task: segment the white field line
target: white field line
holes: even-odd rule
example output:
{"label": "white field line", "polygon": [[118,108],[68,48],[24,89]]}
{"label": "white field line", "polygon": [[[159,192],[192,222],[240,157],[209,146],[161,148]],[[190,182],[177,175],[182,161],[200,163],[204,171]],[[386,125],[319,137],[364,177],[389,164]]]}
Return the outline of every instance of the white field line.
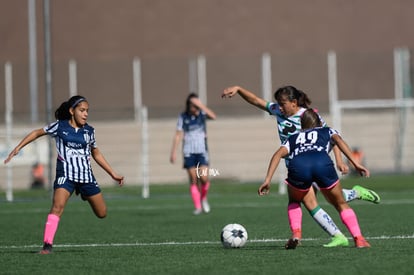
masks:
{"label": "white field line", "polygon": [[[218,241],[201,241],[187,242],[183,242],[167,241],[169,242],[149,243],[142,243],[138,242],[134,243],[109,243],[81,244],[58,244],[53,247],[67,248],[92,247],[131,247],[154,246],[177,246],[200,245],[216,245],[221,243]],[[383,240],[406,239],[414,239],[414,234],[410,235],[390,236],[365,237],[370,240]],[[38,248],[42,246],[38,244],[29,245],[13,246],[15,245],[7,246],[0,246],[0,249],[5,250],[12,249]],[[249,243],[262,243],[281,242],[285,242],[286,238],[281,239],[258,239],[248,240]],[[304,238],[303,241],[319,241],[323,239],[317,238]]]}
{"label": "white field line", "polygon": [[[190,207],[182,204],[177,203],[173,204],[151,205],[152,206],[145,205],[139,206],[139,205],[131,207],[132,206],[109,206],[108,208],[109,212],[130,210],[145,211],[150,211],[164,209],[173,209],[177,210],[182,209],[187,209]],[[286,205],[287,202],[273,201],[274,202],[260,203],[225,203],[227,204],[219,203],[214,205],[215,207],[220,208],[234,208],[238,207],[243,208],[261,208],[268,205],[275,206]],[[14,209],[0,209],[0,214],[42,213],[47,213],[49,206],[43,208]],[[402,199],[400,200],[391,200],[381,201],[379,205],[401,205],[414,204],[414,199]],[[81,212],[89,212],[91,208],[84,206],[86,207],[81,209],[77,208],[75,210],[69,205],[65,211],[66,212],[72,211]],[[353,204],[356,204],[365,206],[376,207],[372,203],[360,201],[351,202],[351,208]],[[330,205],[325,201],[321,201],[319,204],[324,206],[325,205]]]}

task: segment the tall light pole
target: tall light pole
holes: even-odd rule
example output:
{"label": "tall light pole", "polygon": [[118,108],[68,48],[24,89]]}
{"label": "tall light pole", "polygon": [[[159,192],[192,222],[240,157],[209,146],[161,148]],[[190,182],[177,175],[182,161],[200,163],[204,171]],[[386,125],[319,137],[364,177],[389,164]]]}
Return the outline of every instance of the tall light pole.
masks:
{"label": "tall light pole", "polygon": [[37,46],[36,23],[36,0],[28,0],[28,29],[29,51],[29,85],[30,99],[31,121],[33,124],[38,122],[38,82],[37,59]]}
{"label": "tall light pole", "polygon": [[[51,43],[50,20],[50,0],[43,0],[43,8],[44,30],[44,51],[45,73],[45,81],[46,103],[46,119],[48,124],[52,122],[53,117],[52,116],[52,72],[51,49]],[[52,148],[53,148],[51,139],[47,139],[49,140],[48,145],[48,181],[50,185],[52,191],[52,185]]]}

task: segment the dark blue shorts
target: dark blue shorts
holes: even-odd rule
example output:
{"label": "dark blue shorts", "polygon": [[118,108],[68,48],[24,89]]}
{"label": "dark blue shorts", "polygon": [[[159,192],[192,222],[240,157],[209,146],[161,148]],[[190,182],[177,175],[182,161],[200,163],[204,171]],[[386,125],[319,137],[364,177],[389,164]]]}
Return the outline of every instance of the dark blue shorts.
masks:
{"label": "dark blue shorts", "polygon": [[334,164],[329,155],[324,152],[307,152],[299,155],[295,157],[289,161],[288,170],[288,174],[287,183],[296,188],[303,190],[307,190],[311,187],[313,182],[317,184],[320,189],[330,189],[336,184],[339,179],[337,173],[335,169]]}
{"label": "dark blue shorts", "polygon": [[77,196],[80,193],[83,200],[86,197],[92,196],[97,194],[101,192],[101,191],[98,184],[95,179],[94,182],[88,183],[78,183],[70,180],[65,177],[60,177],[56,179],[55,180],[54,185],[54,189],[62,188],[66,189],[71,195],[75,190]]}
{"label": "dark blue shorts", "polygon": [[183,168],[187,169],[192,168],[203,166],[207,166],[209,165],[208,152],[204,153],[196,154],[191,154],[188,156],[184,156],[184,161]]}

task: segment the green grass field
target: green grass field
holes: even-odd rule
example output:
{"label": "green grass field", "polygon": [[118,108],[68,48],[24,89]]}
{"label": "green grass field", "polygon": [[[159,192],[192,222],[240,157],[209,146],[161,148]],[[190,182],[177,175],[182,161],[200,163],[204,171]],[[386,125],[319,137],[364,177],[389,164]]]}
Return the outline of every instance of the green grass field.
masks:
{"label": "green grass field", "polygon": [[[212,213],[192,216],[192,205],[187,185],[151,185],[151,198],[141,199],[141,187],[108,188],[103,190],[108,206],[108,217],[102,220],[95,217],[88,204],[75,197],[71,198],[62,217],[55,239],[54,253],[50,255],[37,255],[41,247],[45,219],[50,207],[50,194],[46,191],[20,191],[15,193],[15,202],[9,203],[4,200],[4,192],[0,194],[0,274],[300,274],[413,274],[414,263],[414,175],[373,177],[366,179],[344,179],[343,184],[346,188],[358,183],[373,189],[381,195],[382,202],[378,205],[362,201],[355,201],[350,204],[357,213],[362,231],[372,245],[371,249],[357,249],[351,246],[346,248],[325,248],[321,245],[329,241],[329,236],[321,230],[305,211],[303,217],[303,243],[295,250],[285,250],[283,246],[290,234],[286,212],[287,196],[277,194],[276,184],[268,197],[259,197],[256,193],[259,183],[242,184],[213,178],[209,197]],[[245,226],[249,235],[247,245],[240,249],[224,249],[220,242],[220,230],[228,223],[239,223]],[[329,212],[343,232],[350,236],[335,210],[319,195],[320,204]]]}

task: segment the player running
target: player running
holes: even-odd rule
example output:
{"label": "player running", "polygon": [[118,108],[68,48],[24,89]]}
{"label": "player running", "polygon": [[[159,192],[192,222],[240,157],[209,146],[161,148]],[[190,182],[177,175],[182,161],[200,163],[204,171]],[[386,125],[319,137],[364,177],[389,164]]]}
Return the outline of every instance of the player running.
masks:
{"label": "player running", "polygon": [[89,105],[87,101],[84,97],[78,95],[72,97],[67,101],[62,103],[55,113],[56,121],[42,128],[34,130],[21,140],[19,144],[13,149],[4,161],[6,165],[23,147],[40,137],[45,135],[49,135],[55,139],[57,151],[56,176],[54,183],[53,203],[46,222],[44,232],[44,244],[40,254],[51,254],[53,243],[60,219],[62,215],[67,202],[74,191],[78,194],[80,193],[83,200],[87,200],[98,218],[105,218],[107,213],[106,205],[101,191],[92,171],[90,157],[92,156],[95,161],[116,181],[122,186],[124,181],[124,177],[117,174],[110,166],[97,146],[95,138],[95,131],[93,127],[87,124]]}

